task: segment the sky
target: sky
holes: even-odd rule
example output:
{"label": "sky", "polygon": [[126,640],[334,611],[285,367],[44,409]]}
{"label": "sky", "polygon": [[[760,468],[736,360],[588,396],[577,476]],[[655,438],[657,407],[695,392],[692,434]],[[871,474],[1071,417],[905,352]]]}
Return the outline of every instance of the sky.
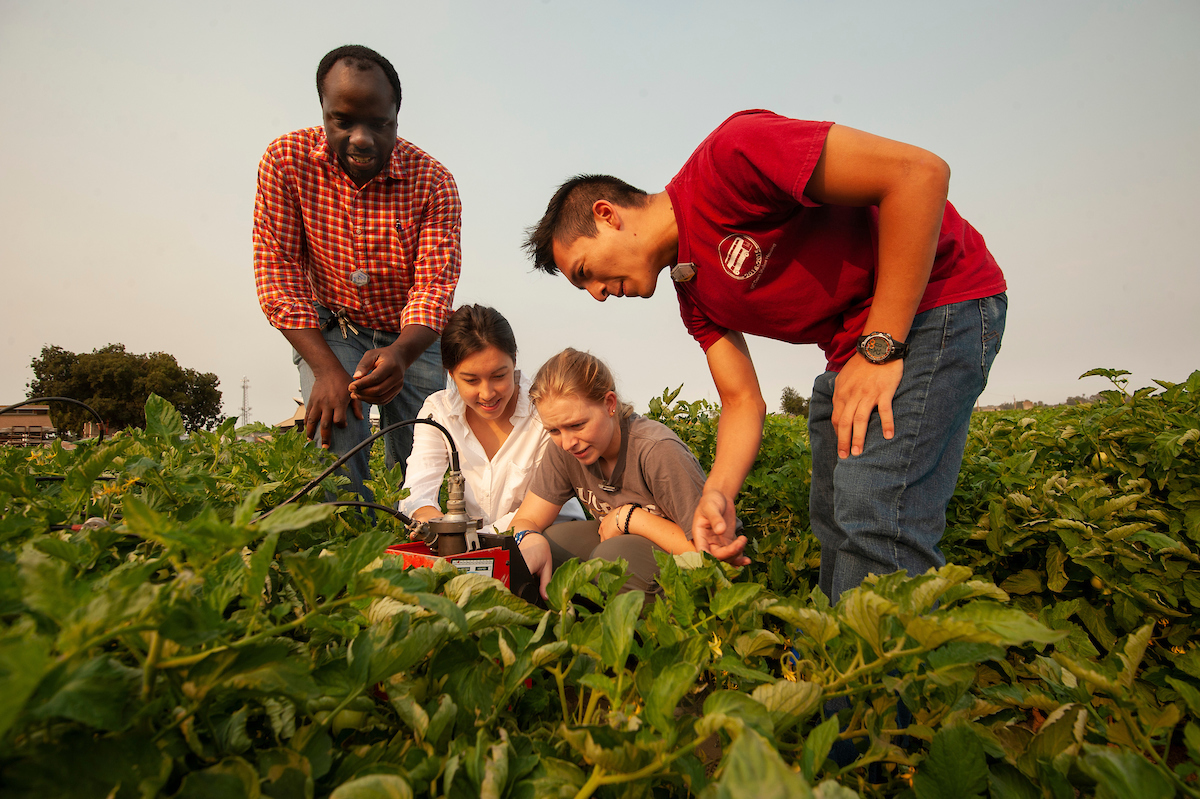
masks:
{"label": "sky", "polygon": [[[532,371],[565,345],[590,350],[610,362],[623,396],[639,408],[669,387],[690,400],[717,398],[701,349],[686,335],[665,273],[653,298],[596,302],[561,278],[532,272],[520,242],[562,180],[581,172],[614,173],[646,191],[659,192],[708,133],[737,109],[766,108],[790,117],[832,121],[930,149],[951,165],[950,201],[983,235],[1009,281],[1008,328],[981,404],[1030,399],[1052,403],[1111,387],[1103,378],[1077,379],[1095,366],[1129,370],[1133,387],[1184,380],[1200,363],[1191,345],[1200,331],[1200,272],[1190,235],[1200,203],[1200,108],[1194,84],[1200,68],[1200,4],[1193,2],[701,2],[509,0],[502,2],[75,2],[0,0],[0,267],[8,297],[0,344],[0,405],[25,398],[33,360],[47,344],[83,353],[117,342],[133,352],[169,352],[185,367],[218,374],[227,415],[240,415],[246,378],[250,420],[274,423],[290,416],[300,388],[289,346],[258,309],[252,273],[251,229],[257,162],[272,138],[322,121],[312,76],[323,53],[345,43],[367,44],[393,61],[404,85],[398,132],[450,168],[463,201],[463,267],[455,302],[494,305],[512,322],[519,344],[518,367]],[[807,397],[825,362],[818,347],[748,339],[768,407],[775,410],[785,385]]]}

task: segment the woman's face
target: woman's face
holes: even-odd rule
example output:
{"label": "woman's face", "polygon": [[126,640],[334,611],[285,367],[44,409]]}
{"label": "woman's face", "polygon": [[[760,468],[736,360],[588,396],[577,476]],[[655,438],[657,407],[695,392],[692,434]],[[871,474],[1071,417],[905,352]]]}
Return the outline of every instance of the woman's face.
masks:
{"label": "woman's face", "polygon": [[542,422],[554,443],[586,465],[594,464],[603,456],[607,461],[615,458],[620,449],[620,426],[616,416],[617,398],[613,392],[608,392],[602,402],[592,402],[573,395],[561,395],[544,398],[537,407]]}
{"label": "woman's face", "polygon": [[492,345],[465,358],[450,374],[467,408],[485,419],[498,420],[511,415],[509,404],[516,391],[516,375],[514,359]]}

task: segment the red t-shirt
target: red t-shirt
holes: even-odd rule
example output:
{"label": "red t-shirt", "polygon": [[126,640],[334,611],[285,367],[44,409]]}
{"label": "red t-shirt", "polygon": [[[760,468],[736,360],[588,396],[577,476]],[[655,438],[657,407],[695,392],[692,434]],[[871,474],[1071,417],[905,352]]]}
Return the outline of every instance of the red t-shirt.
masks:
{"label": "red t-shirt", "polygon": [[[854,353],[868,315],[873,295],[876,260],[878,207],[823,206],[803,194],[833,123],[794,120],[756,109],[732,115],[700,145],[668,186],[679,233],[678,262],[696,264],[696,276],[689,282],[675,284],[683,321],[705,351],[729,330],[796,343],[817,343],[825,352],[830,370],[839,370]],[[947,202],[931,276],[917,313],[956,302],[991,296],[1007,290],[1003,275],[980,235]]]}

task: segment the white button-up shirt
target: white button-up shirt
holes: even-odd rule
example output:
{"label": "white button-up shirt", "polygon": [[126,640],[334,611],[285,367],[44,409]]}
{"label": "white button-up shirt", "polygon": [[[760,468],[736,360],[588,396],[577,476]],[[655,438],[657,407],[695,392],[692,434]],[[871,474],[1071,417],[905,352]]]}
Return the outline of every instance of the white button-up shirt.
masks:
{"label": "white button-up shirt", "polygon": [[[419,412],[420,418],[431,418],[446,427],[458,448],[460,465],[465,481],[466,513],[473,518],[482,518],[485,532],[490,526],[496,532],[507,531],[528,489],[529,484],[547,446],[553,446],[528,395],[531,380],[519,374],[517,403],[511,418],[513,429],[491,461],[465,419],[465,403],[451,380],[448,388],[430,395]],[[408,515],[425,506],[440,507],[439,494],[449,464],[450,450],[443,434],[431,425],[414,425],[414,444],[406,468],[405,486],[411,493],[400,504],[400,511]],[[574,498],[561,509],[558,521],[584,519],[584,513]]]}

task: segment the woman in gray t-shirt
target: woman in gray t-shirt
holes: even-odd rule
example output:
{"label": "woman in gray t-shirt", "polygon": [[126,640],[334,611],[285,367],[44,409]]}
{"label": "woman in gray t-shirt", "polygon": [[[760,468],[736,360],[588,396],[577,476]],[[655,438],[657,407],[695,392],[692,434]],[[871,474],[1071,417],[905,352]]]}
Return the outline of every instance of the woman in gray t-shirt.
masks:
{"label": "woman in gray t-shirt", "polygon": [[[549,447],[512,522],[522,554],[532,574],[539,574],[543,598],[554,567],[571,558],[626,559],[631,576],[624,588],[657,591],[654,550],[675,554],[694,550],[689,529],[706,478],[695,456],[667,426],[637,415],[615,395],[613,375],[597,357],[569,348],[544,363],[531,385],[530,396],[555,447]],[[562,504],[576,496],[598,521],[554,523]]]}

